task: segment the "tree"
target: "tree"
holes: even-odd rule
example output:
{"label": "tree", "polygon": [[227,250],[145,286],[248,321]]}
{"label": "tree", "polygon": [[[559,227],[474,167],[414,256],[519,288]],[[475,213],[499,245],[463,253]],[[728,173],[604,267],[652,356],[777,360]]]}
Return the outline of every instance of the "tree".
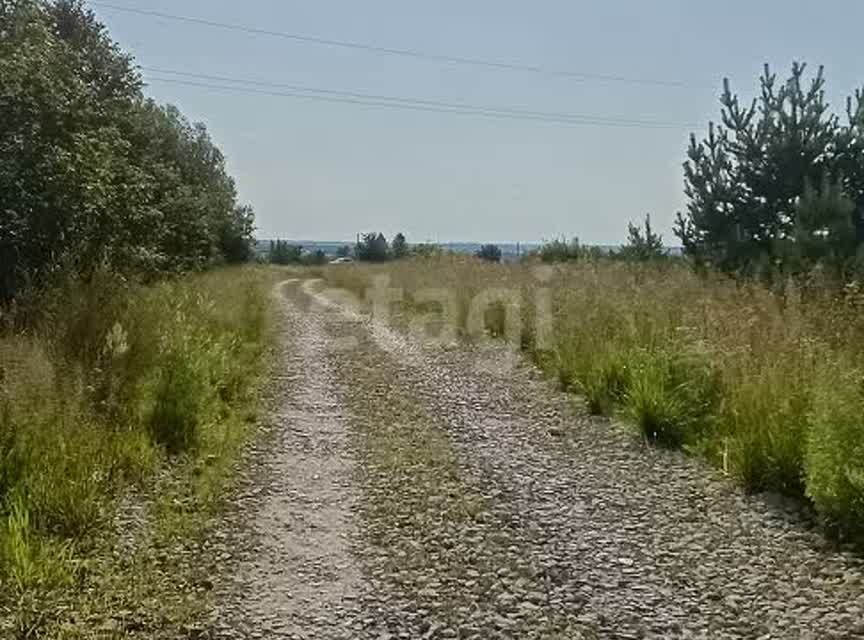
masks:
{"label": "tree", "polygon": [[219,250],[227,263],[231,264],[244,263],[250,261],[254,254],[254,235],[255,227],[253,210],[248,206],[235,206],[231,214],[220,223],[218,240]]}
{"label": "tree", "polygon": [[393,258],[398,260],[407,256],[409,251],[408,248],[406,238],[403,233],[397,233],[391,244],[391,253]]}
{"label": "tree", "polygon": [[352,253],[352,248],[348,245],[344,245],[338,248],[336,253],[337,257],[343,258],[350,257]]}
{"label": "tree", "polygon": [[282,265],[297,264],[302,261],[303,253],[303,247],[299,245],[291,245],[286,241],[276,240],[270,242],[269,262],[272,264]]}
{"label": "tree", "polygon": [[843,209],[856,230],[856,242],[860,243],[864,237],[864,157],[861,131],[864,111],[860,92],[856,94],[857,106],[849,99],[847,125],[841,125],[838,117],[830,113],[824,97],[824,77],[822,67],[809,82],[805,80],[805,64],[794,63],[788,80],[778,86],[777,79],[766,66],[760,81],[761,93],[749,106],[743,106],[726,79],[721,100],[721,125],[710,124],[707,138],[699,143],[692,135],[685,169],[685,192],[689,200],[686,215],[679,213],[675,232],[684,244],[685,251],[700,264],[730,271],[747,271],[766,261],[782,269],[795,268],[789,261],[802,252],[790,250],[790,245],[813,236],[817,229],[804,229],[809,222],[799,206],[808,184],[813,191],[808,197],[812,200],[824,186],[833,189],[839,184],[847,197],[855,204],[854,210]]}
{"label": "tree", "polygon": [[853,266],[857,246],[854,219],[855,204],[846,196],[840,183],[832,180],[826,174],[821,185],[816,187],[808,182],[796,208],[795,225],[789,238],[782,242],[777,251],[789,268],[798,271],[808,271],[819,265],[826,266],[842,274],[848,268]]}
{"label": "tree", "polygon": [[358,260],[372,262],[383,262],[388,260],[390,256],[390,250],[388,242],[383,234],[373,232],[364,234],[355,248],[355,255]]}
{"label": "tree", "polygon": [[476,252],[476,256],[482,260],[489,262],[500,262],[502,258],[502,251],[496,244],[486,244],[481,246],[479,250]]}
{"label": "tree", "polygon": [[20,277],[38,285],[58,269],[73,270],[84,276],[106,267],[119,272],[144,274],[204,268],[213,264],[250,259],[254,221],[252,209],[239,205],[234,182],[227,173],[224,158],[202,125],[189,123],[176,108],[161,106],[143,96],[141,78],[130,56],[123,52],[81,0],[0,0],[0,246],[5,257],[0,262],[0,281],[7,292],[16,290]]}
{"label": "tree", "polygon": [[615,255],[625,260],[644,261],[661,259],[667,256],[663,241],[662,236],[654,232],[651,225],[650,214],[647,214],[642,227],[638,226],[632,223],[628,223],[628,243]]}

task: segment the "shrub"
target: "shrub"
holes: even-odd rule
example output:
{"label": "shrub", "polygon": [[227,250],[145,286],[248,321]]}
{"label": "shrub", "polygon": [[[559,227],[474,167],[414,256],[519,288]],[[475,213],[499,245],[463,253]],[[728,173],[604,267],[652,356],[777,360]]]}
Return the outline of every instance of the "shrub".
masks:
{"label": "shrub", "polygon": [[575,261],[580,259],[583,255],[583,251],[580,245],[578,238],[574,238],[569,242],[562,238],[544,242],[537,252],[542,262],[549,263]]}

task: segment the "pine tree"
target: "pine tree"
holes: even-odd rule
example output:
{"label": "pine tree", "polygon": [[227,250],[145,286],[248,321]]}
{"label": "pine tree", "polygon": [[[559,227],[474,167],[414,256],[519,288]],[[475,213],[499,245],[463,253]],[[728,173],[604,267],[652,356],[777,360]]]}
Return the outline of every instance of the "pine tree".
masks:
{"label": "pine tree", "polygon": [[401,233],[398,233],[393,239],[391,245],[391,254],[394,259],[400,259],[408,255],[408,248],[405,235]]}
{"label": "pine tree", "polygon": [[843,176],[841,187],[857,206],[858,214],[849,213],[858,231],[858,242],[862,239],[860,213],[864,204],[864,159],[861,130],[864,119],[860,94],[855,111],[850,104],[849,126],[841,126],[838,117],[830,113],[824,94],[824,76],[822,67],[809,82],[805,80],[805,64],[794,63],[789,80],[780,84],[766,65],[761,81],[761,93],[749,106],[743,106],[726,79],[722,98],[721,125],[710,124],[708,138],[700,142],[692,135],[685,170],[685,191],[689,200],[686,215],[678,214],[676,234],[684,244],[685,251],[700,263],[731,271],[751,270],[761,262],[770,262],[782,268],[789,255],[789,244],[811,235],[816,229],[804,230],[807,220],[798,221],[800,201],[808,184],[814,189],[810,200],[830,181],[830,176]]}
{"label": "pine tree", "polygon": [[355,249],[355,255],[359,261],[378,262],[383,262],[388,260],[390,256],[390,248],[386,238],[382,233],[373,233],[364,234]]}
{"label": "pine tree", "polygon": [[628,243],[618,252],[617,256],[628,260],[645,261],[661,259],[667,257],[662,236],[654,232],[651,225],[650,214],[647,214],[642,227],[632,223],[628,224]]}
{"label": "pine tree", "polygon": [[846,196],[840,183],[832,180],[826,175],[819,187],[806,183],[804,193],[797,204],[795,224],[792,234],[779,249],[786,269],[790,271],[808,271],[820,264],[842,273],[851,264],[856,250],[856,229],[853,218],[855,204]]}

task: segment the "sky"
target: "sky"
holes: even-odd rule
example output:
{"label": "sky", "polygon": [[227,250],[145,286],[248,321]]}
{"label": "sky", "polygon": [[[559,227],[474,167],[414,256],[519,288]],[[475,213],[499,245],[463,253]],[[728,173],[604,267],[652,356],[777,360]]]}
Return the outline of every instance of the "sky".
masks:
{"label": "sky", "polygon": [[[259,238],[347,240],[364,231],[404,232],[411,241],[534,242],[563,236],[591,244],[618,244],[626,238],[627,225],[648,213],[669,244],[675,244],[672,227],[676,212],[685,209],[682,168],[691,131],[702,136],[709,120],[718,120],[722,77],[729,77],[734,89],[749,100],[758,86],[757,77],[767,61],[783,78],[794,59],[826,67],[828,98],[838,110],[844,109],[845,97],[864,84],[860,35],[864,6],[860,0],[728,2],[525,0],[244,0],[105,0],[114,5],[270,31],[416,51],[435,56],[480,59],[536,68],[539,72],[463,64],[327,45],[119,11],[94,1],[93,8],[113,36],[145,69],[149,96],[177,105],[190,119],[204,122],[224,154],[243,201],[255,207]],[[257,84],[258,93],[163,82],[157,78],[180,78],[150,69],[235,78],[240,80],[516,110],[667,123],[670,127],[618,126],[475,116],[308,100],[276,95],[287,90]],[[625,78],[627,82],[549,73],[549,70]],[[189,82],[225,86],[225,82],[188,77]]]}

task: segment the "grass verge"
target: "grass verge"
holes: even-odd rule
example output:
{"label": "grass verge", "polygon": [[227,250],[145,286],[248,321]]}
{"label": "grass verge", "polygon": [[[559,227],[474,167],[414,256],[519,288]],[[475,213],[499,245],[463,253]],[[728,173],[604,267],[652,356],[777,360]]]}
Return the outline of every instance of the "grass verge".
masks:
{"label": "grass verge", "polygon": [[90,282],[63,281],[16,313],[27,318],[27,331],[15,330],[14,317],[0,345],[0,628],[11,637],[127,637],[136,634],[156,637],[174,618],[190,624],[200,600],[190,549],[216,509],[255,414],[257,387],[269,342],[268,294],[278,275],[275,270],[244,267],[185,277],[146,287],[128,283],[108,274],[97,274]]}
{"label": "grass verge", "polygon": [[[817,279],[770,288],[720,277],[697,275],[681,264],[645,265],[597,261],[559,266],[532,264],[486,264],[465,257],[445,256],[433,259],[411,260],[380,266],[338,266],[324,271],[329,284],[363,296],[375,278],[386,274],[403,310],[429,315],[431,305],[456,333],[475,338],[503,336],[525,351],[565,388],[582,395],[593,413],[622,416],[645,438],[666,446],[681,447],[705,457],[753,491],[773,491],[811,501],[825,523],[842,536],[860,540],[864,524],[864,482],[860,460],[864,457],[864,430],[860,427],[864,404],[864,296],[856,284],[842,288]],[[478,310],[478,304],[494,299],[516,300],[520,310],[517,328],[500,326],[508,320],[492,306]],[[468,318],[486,317],[482,327],[472,326]]]}

